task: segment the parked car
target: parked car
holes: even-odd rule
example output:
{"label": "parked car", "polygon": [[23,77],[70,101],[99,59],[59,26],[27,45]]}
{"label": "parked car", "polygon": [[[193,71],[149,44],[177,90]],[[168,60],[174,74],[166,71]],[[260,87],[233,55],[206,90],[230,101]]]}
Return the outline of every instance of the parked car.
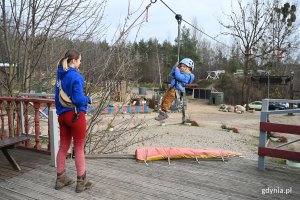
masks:
{"label": "parked car", "polygon": [[[250,110],[261,110],[262,108],[262,101],[255,101],[248,104]],[[243,106],[246,107],[246,104]]]}
{"label": "parked car", "polygon": [[[292,110],[293,109],[295,109],[300,108],[300,104],[294,103],[293,104]],[[286,108],[289,109],[289,106]]]}
{"label": "parked car", "polygon": [[281,105],[285,107],[285,109],[288,109],[289,107],[289,103],[285,102],[287,103],[278,103]]}
{"label": "parked car", "polygon": [[286,109],[286,105],[279,103],[269,103],[269,110],[285,110]]}

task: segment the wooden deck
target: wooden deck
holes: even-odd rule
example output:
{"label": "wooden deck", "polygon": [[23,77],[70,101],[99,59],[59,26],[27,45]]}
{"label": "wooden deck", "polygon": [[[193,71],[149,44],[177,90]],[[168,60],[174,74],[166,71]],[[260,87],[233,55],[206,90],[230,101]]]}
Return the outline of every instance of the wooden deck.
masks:
{"label": "wooden deck", "polygon": [[[111,199],[124,200],[128,199],[132,200],[141,199],[151,200],[162,199],[170,200],[181,199],[236,199],[240,200],[249,199],[295,199],[300,200],[300,169],[288,167],[283,165],[277,165],[268,163],[266,171],[262,172],[257,170],[257,161],[238,158],[231,159],[227,162],[217,161],[203,161],[199,164],[193,160],[172,160],[170,167],[167,161],[159,161],[151,162],[148,167],[143,163],[139,163],[132,159],[87,159],[86,161],[88,178],[95,183],[92,189],[79,194],[75,193],[75,184],[64,188],[59,191],[53,189],[56,176],[55,168],[50,166],[50,156],[20,149],[9,150],[22,167],[22,172],[14,171],[1,153],[0,158],[0,199],[7,199],[11,200],[18,199],[95,199]],[[68,174],[76,178],[76,173],[74,164],[74,160],[67,160]],[[291,194],[278,194],[280,191],[292,188]],[[274,194],[261,194],[267,192],[268,188],[273,190]]]}

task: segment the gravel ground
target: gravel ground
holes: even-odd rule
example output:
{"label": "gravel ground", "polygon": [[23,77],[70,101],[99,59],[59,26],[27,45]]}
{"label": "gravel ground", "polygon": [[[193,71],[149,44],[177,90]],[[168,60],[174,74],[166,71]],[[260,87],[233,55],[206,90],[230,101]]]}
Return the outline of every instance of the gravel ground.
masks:
{"label": "gravel ground", "polygon": [[133,154],[136,148],[143,147],[173,147],[196,148],[221,149],[225,150],[229,150],[241,153],[247,158],[252,159],[256,159],[257,143],[257,139],[251,136],[243,134],[211,129],[210,128],[189,126],[181,125],[167,125],[165,126],[149,127],[143,130],[141,134],[146,137],[155,134],[159,135],[157,137],[151,140],[143,142],[144,143],[134,145],[126,149],[123,153]]}
{"label": "gravel ground", "polygon": [[[260,112],[239,114],[230,112],[224,112],[218,111],[219,106],[212,105],[208,105],[206,101],[189,99],[186,114],[187,118],[194,120],[199,124],[200,127],[183,125],[181,124],[182,118],[182,113],[170,113],[165,125],[163,126],[153,118],[158,115],[155,111],[147,114],[139,114],[135,115],[136,121],[143,120],[145,121],[145,125],[140,129],[139,138],[155,137],[152,139],[141,142],[128,147],[120,153],[125,154],[134,154],[136,149],[142,147],[173,147],[196,148],[206,148],[228,150],[234,151],[242,154],[245,158],[257,160],[257,153],[259,134],[259,130]],[[299,124],[300,119],[300,115],[293,116],[293,117],[280,115],[269,117],[272,122]],[[239,132],[237,133],[220,128],[223,123],[228,127],[237,128]],[[269,145],[279,145],[270,142]],[[123,117],[127,118],[128,114],[123,115]],[[103,121],[104,124],[109,122],[109,116],[107,122]],[[300,151],[299,144],[296,148]]]}
{"label": "gravel ground", "polygon": [[[211,105],[207,105],[206,101],[196,100],[189,100],[186,114],[188,119],[195,120],[199,125],[199,127],[193,126],[189,126],[180,124],[182,115],[179,113],[170,113],[165,125],[162,126],[161,124],[153,119],[158,113],[144,114],[140,114],[140,117],[144,117],[147,124],[147,126],[141,130],[140,135],[144,137],[150,137],[154,135],[158,135],[155,138],[129,147],[121,153],[134,154],[136,148],[143,147],[174,147],[197,148],[205,148],[229,150],[241,153],[245,158],[252,159],[257,159],[258,135],[259,113],[246,113],[244,114],[228,113],[218,111],[218,106]],[[230,127],[238,128],[239,133],[234,133],[231,131],[227,131],[221,128],[222,123]]]}

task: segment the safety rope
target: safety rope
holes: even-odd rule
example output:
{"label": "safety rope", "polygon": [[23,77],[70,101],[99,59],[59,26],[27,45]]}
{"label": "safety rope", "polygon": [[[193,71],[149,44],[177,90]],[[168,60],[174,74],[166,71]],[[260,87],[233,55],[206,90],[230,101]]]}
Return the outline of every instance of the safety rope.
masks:
{"label": "safety rope", "polygon": [[135,24],[142,16],[145,12],[146,14],[146,23],[148,20],[148,10],[152,4],[156,3],[157,0],[150,0],[150,2],[146,7],[145,9],[133,22],[125,31],[122,31],[119,37],[112,46],[113,46],[119,42],[123,37]]}
{"label": "safety rope", "polygon": [[177,50],[177,60],[179,63],[180,57],[180,46],[181,30],[181,26],[182,16],[180,14],[176,14],[175,17],[176,21],[177,19],[178,25],[178,30],[177,45],[178,45]]}
{"label": "safety rope", "polygon": [[[181,35],[181,28],[182,16],[180,14],[176,14],[175,17],[176,21],[177,19],[178,26],[178,30],[177,45],[178,45],[177,50],[177,60],[179,63],[180,59],[180,45],[181,47],[180,43],[181,39],[180,41]],[[184,92],[181,92],[180,97],[182,104],[182,124],[184,124],[186,120],[185,119],[185,103],[184,99],[185,97],[183,93]]]}
{"label": "safety rope", "polygon": [[[229,48],[230,48],[229,46],[224,43],[219,41],[213,37],[201,30],[187,21],[183,19],[181,20],[183,21],[187,24],[194,28],[196,30],[200,32],[206,36],[210,38],[216,42],[221,44]],[[177,15],[177,13],[172,9],[162,0],[160,0],[173,14]]]}

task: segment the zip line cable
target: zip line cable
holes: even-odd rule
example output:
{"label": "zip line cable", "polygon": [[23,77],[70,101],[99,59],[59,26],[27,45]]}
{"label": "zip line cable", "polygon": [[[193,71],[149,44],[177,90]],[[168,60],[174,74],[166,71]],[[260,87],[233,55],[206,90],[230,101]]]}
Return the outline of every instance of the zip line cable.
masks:
{"label": "zip line cable", "polygon": [[148,4],[145,9],[133,22],[126,30],[121,32],[120,37],[116,40],[112,46],[113,46],[119,42],[123,37],[135,24],[142,16],[146,11],[146,22],[147,20],[148,14],[148,10],[152,4],[156,2],[157,1],[150,1],[152,2]]}
{"label": "zip line cable", "polygon": [[[209,35],[195,26],[190,23],[184,19],[182,17],[182,21],[183,21],[195,29],[203,34],[216,42],[221,44],[229,48],[230,48],[229,46],[224,43],[219,41],[213,37]],[[160,0],[173,14],[177,15],[177,13],[172,9],[162,0]]]}

